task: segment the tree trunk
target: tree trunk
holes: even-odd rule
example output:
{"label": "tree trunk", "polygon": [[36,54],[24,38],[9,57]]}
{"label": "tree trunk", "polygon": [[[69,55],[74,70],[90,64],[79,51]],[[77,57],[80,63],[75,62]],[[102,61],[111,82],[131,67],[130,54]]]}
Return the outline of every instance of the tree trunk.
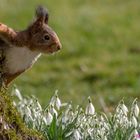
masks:
{"label": "tree trunk", "polygon": [[42,136],[34,130],[28,129],[25,125],[22,119],[20,114],[19,114],[17,110],[13,104],[12,97],[9,95],[8,94],[5,87],[2,76],[3,72],[3,64],[5,57],[4,58],[3,48],[0,48],[0,140],[44,140]]}

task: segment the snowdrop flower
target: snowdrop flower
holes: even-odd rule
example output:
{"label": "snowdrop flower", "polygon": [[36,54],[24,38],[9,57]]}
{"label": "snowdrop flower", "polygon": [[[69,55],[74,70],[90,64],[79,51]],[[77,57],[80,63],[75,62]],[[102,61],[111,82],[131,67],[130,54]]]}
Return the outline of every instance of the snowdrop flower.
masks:
{"label": "snowdrop flower", "polygon": [[92,131],[93,131],[90,127],[88,130],[87,128],[87,132],[91,137],[92,135]]}
{"label": "snowdrop flower", "polygon": [[135,136],[136,135],[139,134],[136,128],[134,131]]}
{"label": "snowdrop flower", "polygon": [[40,111],[42,111],[42,108],[39,102],[37,100],[37,105]]}
{"label": "snowdrop flower", "polygon": [[73,110],[71,108],[68,113],[69,120],[71,118],[73,118],[74,114]]}
{"label": "snowdrop flower", "polygon": [[134,134],[135,140],[140,140],[140,135],[137,130],[136,128],[134,131]]}
{"label": "snowdrop flower", "polygon": [[20,91],[16,88],[12,91],[12,95],[16,95],[14,96],[18,97],[19,100],[22,100],[22,97]]}
{"label": "snowdrop flower", "polygon": [[34,115],[35,118],[39,119],[41,117],[41,113],[39,112],[35,112]]}
{"label": "snowdrop flower", "polygon": [[56,99],[56,103],[55,103],[58,110],[59,110],[61,106],[61,102],[59,98],[58,97],[57,95]]}
{"label": "snowdrop flower", "polygon": [[29,107],[27,105],[24,111],[26,112],[24,113],[27,117],[27,119],[29,119],[33,121],[33,119],[31,111]]}
{"label": "snowdrop flower", "polygon": [[73,135],[75,140],[80,140],[81,138],[81,136],[78,130],[77,129],[75,130]]}
{"label": "snowdrop flower", "polygon": [[58,98],[57,92],[58,94],[58,90],[55,90],[55,93],[51,99],[50,102],[51,105],[55,105],[56,99],[57,96]]}
{"label": "snowdrop flower", "polygon": [[4,122],[3,128],[6,130],[10,129],[9,128],[8,124],[5,124]]}
{"label": "snowdrop flower", "polygon": [[102,135],[102,131],[99,129],[97,129],[97,134],[101,136]]}
{"label": "snowdrop flower", "polygon": [[33,99],[30,99],[28,102],[29,105],[32,105],[33,103]]}
{"label": "snowdrop flower", "polygon": [[61,107],[66,107],[68,104],[69,103],[61,103]]}
{"label": "snowdrop flower", "polygon": [[50,125],[53,119],[53,117],[49,111],[47,110],[46,118],[45,116],[43,119],[46,125]]}
{"label": "snowdrop flower", "polygon": [[21,104],[27,104],[27,99],[25,98],[21,100]]}
{"label": "snowdrop flower", "polygon": [[123,111],[123,112],[126,116],[128,112],[128,108],[124,105],[126,104],[122,104],[121,107]]}
{"label": "snowdrop flower", "polygon": [[52,104],[50,108],[50,112],[53,116],[55,114],[57,118],[58,114],[56,110],[55,110],[53,105]]}
{"label": "snowdrop flower", "polygon": [[107,140],[107,138],[108,137],[104,136],[104,140]]}
{"label": "snowdrop flower", "polygon": [[58,97],[58,93],[57,95],[58,91],[57,89],[55,92],[55,95],[51,98],[50,105],[54,105],[53,106],[55,105],[58,110],[59,110],[62,104],[61,105],[61,101]]}
{"label": "snowdrop flower", "polygon": [[134,114],[137,118],[139,115],[139,108],[137,104],[135,104],[134,107]]}
{"label": "snowdrop flower", "polygon": [[68,121],[71,121],[73,119],[74,115],[74,114],[72,110],[73,109],[69,109],[68,111],[67,109],[62,118],[62,122],[65,123]]}
{"label": "snowdrop flower", "polygon": [[16,106],[16,102],[14,101],[13,100],[13,105]]}
{"label": "snowdrop flower", "polygon": [[27,115],[31,115],[31,111],[29,107],[27,105],[26,110],[27,112],[26,113]]}
{"label": "snowdrop flower", "polygon": [[109,128],[109,124],[105,123],[104,124],[104,128],[109,131],[110,127]]}
{"label": "snowdrop flower", "polygon": [[65,123],[69,120],[67,114],[64,114],[62,117],[62,123]]}
{"label": "snowdrop flower", "polygon": [[88,100],[89,102],[86,108],[86,112],[85,113],[89,115],[94,115],[95,111],[95,109],[91,101],[91,98],[89,96]]}
{"label": "snowdrop flower", "polygon": [[55,105],[56,98],[55,95],[51,98],[50,103],[50,105]]}
{"label": "snowdrop flower", "polygon": [[131,122],[134,127],[136,128],[138,124],[136,119],[133,115],[131,121]]}
{"label": "snowdrop flower", "polygon": [[55,94],[51,99],[50,104],[54,106],[55,105],[58,110],[59,110],[61,106],[61,102],[59,98],[57,92],[58,94],[58,89],[57,91],[56,89]]}

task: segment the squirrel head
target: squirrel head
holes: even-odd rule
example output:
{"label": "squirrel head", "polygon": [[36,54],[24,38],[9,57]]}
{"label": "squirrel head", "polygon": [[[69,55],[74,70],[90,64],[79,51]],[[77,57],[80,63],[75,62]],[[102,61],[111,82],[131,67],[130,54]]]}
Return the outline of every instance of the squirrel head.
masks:
{"label": "squirrel head", "polygon": [[48,26],[49,15],[47,10],[41,6],[38,6],[36,10],[36,19],[33,24],[29,27],[27,31],[28,31],[29,40],[28,45],[30,49],[34,51],[38,51],[42,53],[52,53],[56,52],[61,49],[61,44],[57,35],[51,28],[51,27]]}
{"label": "squirrel head", "polygon": [[52,53],[57,51],[61,49],[61,44],[58,37],[54,31],[50,28],[48,24],[49,16],[48,11],[44,8],[42,6],[38,6],[36,10],[36,19],[26,30],[18,32],[1,23],[0,24],[0,36],[7,44],[19,47],[27,47],[31,50],[33,51],[37,51],[41,53]]}

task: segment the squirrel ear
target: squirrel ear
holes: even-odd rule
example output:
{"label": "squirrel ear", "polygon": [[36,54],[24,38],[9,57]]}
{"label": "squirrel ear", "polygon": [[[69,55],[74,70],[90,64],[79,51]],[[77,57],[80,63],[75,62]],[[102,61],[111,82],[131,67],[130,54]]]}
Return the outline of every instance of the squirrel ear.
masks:
{"label": "squirrel ear", "polygon": [[41,29],[43,24],[45,24],[43,23],[48,24],[49,15],[47,10],[41,6],[38,6],[36,10],[36,17],[37,19],[28,27],[29,31],[30,34],[34,34],[40,31],[40,27]]}
{"label": "squirrel ear", "polygon": [[47,24],[48,24],[49,14],[48,15],[48,10],[41,6],[38,6],[36,10],[36,13],[37,21]]}

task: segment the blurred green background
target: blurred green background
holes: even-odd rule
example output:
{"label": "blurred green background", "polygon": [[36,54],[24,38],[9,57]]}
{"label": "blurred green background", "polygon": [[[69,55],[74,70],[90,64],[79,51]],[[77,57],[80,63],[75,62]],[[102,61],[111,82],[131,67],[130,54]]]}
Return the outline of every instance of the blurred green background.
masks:
{"label": "blurred green background", "polygon": [[34,13],[35,7],[39,4],[41,4],[48,8],[50,15],[49,25],[56,31],[64,48],[59,53],[49,56],[42,56],[32,68],[21,76],[14,82],[24,95],[31,95],[33,94],[38,97],[42,104],[45,105],[53,94],[57,88],[59,91],[59,96],[63,102],[71,101],[75,104],[85,104],[88,96],[92,97],[94,105],[99,109],[101,109],[104,102],[110,110],[120,99],[124,98],[128,105],[133,98],[140,97],[140,0],[58,0],[60,1],[52,0],[0,0],[0,21],[18,30],[26,28],[31,22],[34,17]]}

